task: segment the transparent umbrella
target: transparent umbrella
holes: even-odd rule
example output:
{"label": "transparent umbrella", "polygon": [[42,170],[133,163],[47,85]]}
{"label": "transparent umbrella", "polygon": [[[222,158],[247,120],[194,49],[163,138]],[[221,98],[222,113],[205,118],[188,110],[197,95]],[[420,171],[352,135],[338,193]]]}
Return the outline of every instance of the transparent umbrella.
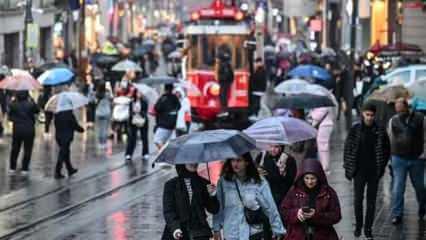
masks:
{"label": "transparent umbrella", "polygon": [[88,104],[88,98],[78,92],[74,92],[66,91],[67,92],[62,92],[51,97],[46,104],[45,109],[47,111],[52,112],[56,112],[54,113],[70,110],[74,110],[82,107]]}

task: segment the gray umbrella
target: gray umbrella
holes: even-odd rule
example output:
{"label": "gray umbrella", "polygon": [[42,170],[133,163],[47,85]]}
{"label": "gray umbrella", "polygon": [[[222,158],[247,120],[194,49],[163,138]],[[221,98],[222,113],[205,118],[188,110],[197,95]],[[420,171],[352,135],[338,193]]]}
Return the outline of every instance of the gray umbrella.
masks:
{"label": "gray umbrella", "polygon": [[172,140],[160,151],[155,160],[157,162],[165,162],[171,164],[206,163],[219,160],[224,160],[230,158],[236,158],[252,150],[256,149],[256,144],[254,140],[242,132],[235,130],[224,130],[221,129],[217,130],[213,130],[197,132],[182,136]]}
{"label": "gray umbrella", "polygon": [[139,82],[142,83],[149,85],[153,85],[170,84],[177,83],[178,81],[178,79],[173,77],[165,76],[153,76],[155,77],[150,77],[141,79]]}
{"label": "gray umbrella", "polygon": [[322,107],[334,107],[335,105],[332,100],[328,96],[324,96],[311,94],[301,93],[303,94],[298,94],[281,97],[277,104],[276,104],[275,108],[299,109],[310,109]]}

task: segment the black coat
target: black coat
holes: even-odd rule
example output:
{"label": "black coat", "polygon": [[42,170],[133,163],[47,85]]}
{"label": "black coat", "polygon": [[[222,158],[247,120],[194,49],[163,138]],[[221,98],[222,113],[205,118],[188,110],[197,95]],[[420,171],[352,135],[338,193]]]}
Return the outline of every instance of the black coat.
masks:
{"label": "black coat", "polygon": [[39,112],[39,109],[33,100],[29,98],[22,100],[15,100],[10,104],[9,109],[9,120],[13,122],[13,133],[23,135],[34,135],[35,131],[34,125],[35,125],[36,114]]}
{"label": "black coat", "polygon": [[162,95],[155,105],[154,107],[156,114],[156,119],[157,127],[159,127],[171,130],[175,129],[176,125],[177,117],[178,112],[181,106],[180,102],[176,95],[175,95],[171,93],[167,93],[163,95]]}
{"label": "black coat", "polygon": [[[276,164],[280,156],[274,157],[268,153],[267,153],[264,159],[263,165],[263,169],[268,173],[265,177],[269,183],[274,200],[278,208],[282,201],[289,190],[293,185],[296,177],[297,171],[297,167],[295,159],[293,157],[289,156],[287,160],[287,165],[285,177],[281,175]],[[256,160],[258,164],[263,156],[260,153]]]}
{"label": "black coat", "polygon": [[[344,162],[343,166],[345,170],[345,174],[348,179],[352,179],[356,174],[358,170],[361,155],[360,150],[361,139],[362,133],[364,126],[362,122],[359,122],[354,124],[350,130],[348,135],[345,141],[344,148]],[[384,128],[374,124],[373,128],[373,132],[375,132],[377,138],[375,149],[376,171],[377,176],[379,177],[383,176],[386,167],[390,157],[390,143],[389,138]]]}
{"label": "black coat", "polygon": [[216,197],[211,197],[207,190],[208,181],[200,177],[198,177],[191,182],[193,193],[192,202],[190,205],[188,193],[183,179],[179,177],[176,177],[165,183],[163,198],[163,212],[166,224],[165,229],[163,233],[162,240],[174,240],[173,236],[173,232],[178,229],[182,229],[184,237],[183,240],[189,240],[188,235],[189,235],[188,230],[193,236],[200,235],[205,236],[207,240],[212,236],[211,229],[206,219],[206,210],[212,214],[219,213],[220,205]]}
{"label": "black coat", "polygon": [[252,91],[265,92],[267,87],[267,73],[265,68],[264,67],[260,67],[255,70],[251,77],[251,89]]}
{"label": "black coat", "polygon": [[84,132],[84,130],[78,123],[72,111],[73,110],[70,110],[61,112],[55,114],[54,121],[56,132],[56,141],[59,143],[71,143],[73,139],[74,135],[74,131],[80,132]]}

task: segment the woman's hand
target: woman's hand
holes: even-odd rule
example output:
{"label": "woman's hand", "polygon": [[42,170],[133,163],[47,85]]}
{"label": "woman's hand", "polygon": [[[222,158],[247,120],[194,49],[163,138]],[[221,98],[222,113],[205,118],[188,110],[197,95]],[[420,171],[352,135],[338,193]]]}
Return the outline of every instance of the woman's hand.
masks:
{"label": "woman's hand", "polygon": [[210,196],[215,196],[216,194],[217,189],[215,185],[211,184],[210,184],[208,185],[207,186],[207,190]]}
{"label": "woman's hand", "polygon": [[257,169],[260,176],[264,176],[268,175],[268,173],[264,168],[260,167],[257,168]]}
{"label": "woman's hand", "polygon": [[219,232],[214,232],[213,237],[214,240],[222,240],[221,233]]}
{"label": "woman's hand", "polygon": [[307,213],[303,212],[304,218],[306,220],[312,218],[315,214],[315,209],[313,209],[311,208],[310,212]]}
{"label": "woman's hand", "polygon": [[297,213],[297,217],[300,222],[304,222],[306,220],[302,209],[300,208]]}

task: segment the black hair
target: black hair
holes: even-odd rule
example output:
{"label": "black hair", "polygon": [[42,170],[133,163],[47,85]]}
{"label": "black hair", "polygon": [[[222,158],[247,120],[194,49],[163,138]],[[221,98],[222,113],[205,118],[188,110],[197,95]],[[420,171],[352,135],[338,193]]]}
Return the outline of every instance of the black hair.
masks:
{"label": "black hair", "polygon": [[174,87],[174,85],[172,84],[166,84],[164,88],[166,92],[172,92]]}
{"label": "black hair", "polygon": [[[252,179],[257,183],[261,183],[261,179],[254,162],[249,152],[242,155],[241,158],[245,160],[248,164],[246,170],[246,175],[247,177],[245,181],[249,181]],[[227,159],[224,164],[222,169],[221,176],[223,176],[225,180],[229,181],[233,181],[233,176],[234,178],[235,173],[232,168],[231,161],[234,159]]]}
{"label": "black hair", "polygon": [[371,101],[367,101],[362,107],[362,111],[364,112],[365,111],[370,111],[374,113],[376,113],[377,108],[376,107]]}

